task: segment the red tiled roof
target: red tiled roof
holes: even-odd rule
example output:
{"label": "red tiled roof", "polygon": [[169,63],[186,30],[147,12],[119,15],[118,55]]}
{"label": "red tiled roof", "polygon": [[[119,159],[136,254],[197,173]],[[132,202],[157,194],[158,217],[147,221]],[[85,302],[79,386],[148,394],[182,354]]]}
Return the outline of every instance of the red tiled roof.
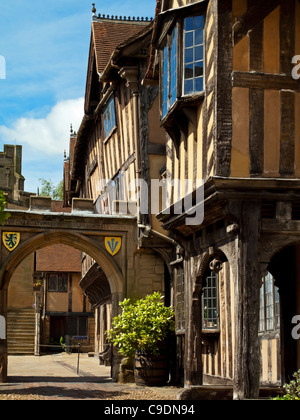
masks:
{"label": "red tiled roof", "polygon": [[107,65],[114,50],[118,46],[126,40],[136,35],[145,29],[145,26],[149,25],[149,22],[126,21],[100,19],[92,22],[92,33],[96,54],[97,73],[102,73]]}
{"label": "red tiled roof", "polygon": [[55,244],[42,249],[36,251],[36,271],[45,272],[81,272],[81,251],[63,244]]}

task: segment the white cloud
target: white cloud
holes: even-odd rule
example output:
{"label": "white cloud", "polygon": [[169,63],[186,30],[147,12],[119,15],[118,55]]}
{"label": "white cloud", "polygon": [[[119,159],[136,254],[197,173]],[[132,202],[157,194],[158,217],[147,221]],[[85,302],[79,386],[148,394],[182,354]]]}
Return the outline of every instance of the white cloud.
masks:
{"label": "white cloud", "polygon": [[78,130],[83,116],[83,98],[72,100],[67,100],[59,102],[54,106],[45,118],[27,118],[23,117],[16,120],[11,127],[0,126],[0,137],[3,143],[15,143],[23,145],[23,153],[27,149],[26,159],[34,160],[41,156],[41,152],[46,157],[62,156],[64,149],[68,150],[68,146],[70,129],[70,125],[72,122],[74,130]]}

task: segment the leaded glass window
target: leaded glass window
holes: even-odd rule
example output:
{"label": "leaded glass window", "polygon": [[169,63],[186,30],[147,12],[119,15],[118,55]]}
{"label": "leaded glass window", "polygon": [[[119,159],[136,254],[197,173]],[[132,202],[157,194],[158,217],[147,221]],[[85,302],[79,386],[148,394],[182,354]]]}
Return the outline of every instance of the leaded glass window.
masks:
{"label": "leaded glass window", "polygon": [[69,291],[68,290],[68,275],[65,273],[55,273],[51,274],[48,274],[48,291],[51,292],[60,292],[60,293]]}
{"label": "leaded glass window", "polygon": [[275,285],[275,281],[272,275],[269,272],[263,279],[263,283],[260,292],[260,311],[259,332],[263,332],[272,331],[276,330],[280,328],[280,300],[279,289]]}
{"label": "leaded glass window", "polygon": [[103,113],[104,127],[105,137],[108,137],[116,125],[115,110],[114,97],[112,96],[109,100],[104,109]]}
{"label": "leaded glass window", "polygon": [[185,328],[185,283],[184,272],[183,267],[179,267],[177,268],[176,279],[176,312],[177,330],[184,330]]}
{"label": "leaded glass window", "polygon": [[202,92],[204,89],[204,16],[195,16],[193,17],[189,17],[184,20],[184,59],[183,94],[188,95]]}
{"label": "leaded glass window", "polygon": [[217,273],[211,271],[209,275],[206,278],[203,289],[202,301],[202,305],[203,329],[210,329],[214,330],[219,328],[219,278]]}
{"label": "leaded glass window", "polygon": [[177,58],[178,36],[178,31],[176,26],[173,30],[166,43],[163,50],[163,68],[162,72],[163,76],[162,97],[162,101],[163,117],[165,117],[169,110],[175,102],[177,98]]}

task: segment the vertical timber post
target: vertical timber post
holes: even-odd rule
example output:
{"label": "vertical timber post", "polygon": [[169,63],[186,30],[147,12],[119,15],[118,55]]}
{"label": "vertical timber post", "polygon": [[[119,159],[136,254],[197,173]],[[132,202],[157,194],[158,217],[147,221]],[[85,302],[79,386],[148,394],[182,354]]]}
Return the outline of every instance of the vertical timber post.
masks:
{"label": "vertical timber post", "polygon": [[188,326],[186,334],[185,353],[185,387],[199,386],[203,385],[203,376],[202,353],[202,307],[201,302],[202,286],[202,282],[199,284],[195,284],[192,296],[191,305],[189,309],[189,313]]}
{"label": "vertical timber post", "polygon": [[0,315],[1,319],[0,338],[0,383],[4,383],[7,382],[7,367],[8,363],[7,354],[7,289],[0,289]]}
{"label": "vertical timber post", "polygon": [[239,254],[237,260],[236,297],[235,319],[236,325],[235,336],[235,361],[234,384],[234,400],[253,399],[259,398],[260,374],[260,344],[258,335],[259,319],[261,275],[260,260],[260,228],[261,206],[260,202],[243,202],[240,206],[240,221]]}

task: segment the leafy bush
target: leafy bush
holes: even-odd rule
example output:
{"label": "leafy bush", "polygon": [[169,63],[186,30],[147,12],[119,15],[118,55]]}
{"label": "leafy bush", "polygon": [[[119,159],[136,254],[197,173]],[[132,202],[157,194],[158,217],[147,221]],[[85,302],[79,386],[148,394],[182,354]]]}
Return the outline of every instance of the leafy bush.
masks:
{"label": "leafy bush", "polygon": [[300,400],[300,370],[294,374],[293,375],[294,380],[292,380],[289,384],[285,384],[284,387],[285,393],[283,397],[278,397],[274,399],[277,400]]}
{"label": "leafy bush", "polygon": [[108,339],[118,348],[121,354],[127,357],[133,356],[137,350],[146,352],[156,356],[159,355],[159,345],[168,337],[170,333],[175,331],[174,310],[169,307],[165,307],[162,301],[162,297],[160,293],[155,293],[133,303],[129,299],[125,299],[120,305],[122,308],[122,314],[113,319],[112,328],[107,334]]}
{"label": "leafy bush", "polygon": [[10,216],[10,214],[6,212],[6,198],[3,192],[4,191],[0,191],[0,225],[4,226],[4,225],[6,221]]}

